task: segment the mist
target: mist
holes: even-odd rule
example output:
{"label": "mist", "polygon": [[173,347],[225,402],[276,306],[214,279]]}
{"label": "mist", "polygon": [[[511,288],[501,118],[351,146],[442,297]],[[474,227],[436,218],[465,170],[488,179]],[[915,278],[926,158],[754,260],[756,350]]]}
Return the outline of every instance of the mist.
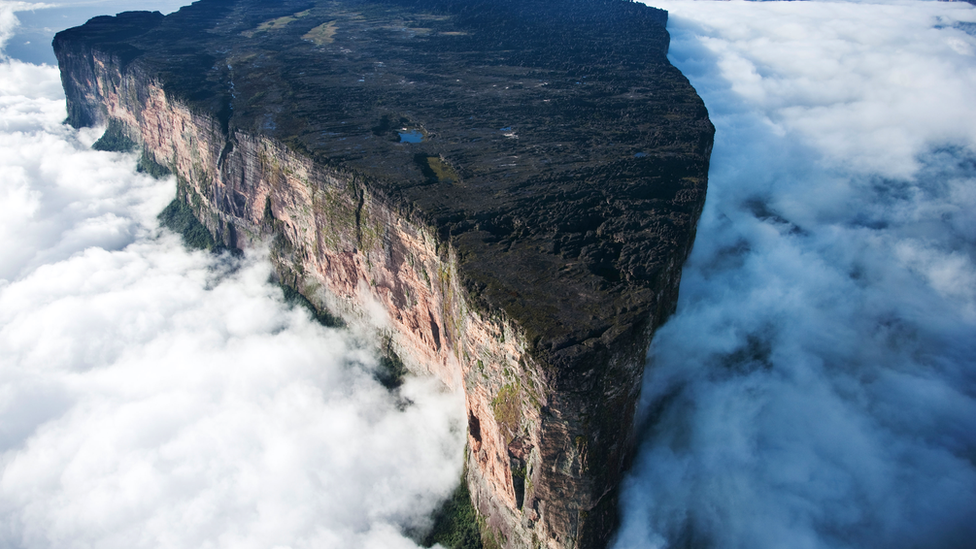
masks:
{"label": "mist", "polygon": [[614,547],[830,548],[853,547],[970,547],[976,536],[976,216],[976,41],[972,35],[976,13],[971,5],[916,2],[874,3],[788,2],[657,2],[670,12],[671,58],[702,95],[717,129],[706,205],[691,258],[684,269],[677,314],[656,334],[649,356],[642,396],[641,448],[622,493],[622,524]]}
{"label": "mist", "polygon": [[[178,236],[159,226],[156,216],[176,194],[174,179],[157,180],[136,172],[135,155],[92,151],[101,129],[75,130],[62,124],[66,114],[57,68],[4,57],[0,65],[0,546],[15,548],[187,548],[417,547],[407,534],[428,528],[433,510],[453,491],[461,476],[465,421],[463,399],[434,380],[410,377],[393,393],[376,380],[377,346],[367,338],[317,324],[306,310],[288,305],[272,278],[266,250],[239,257],[186,250]],[[17,38],[15,5],[0,6],[0,37]]]}

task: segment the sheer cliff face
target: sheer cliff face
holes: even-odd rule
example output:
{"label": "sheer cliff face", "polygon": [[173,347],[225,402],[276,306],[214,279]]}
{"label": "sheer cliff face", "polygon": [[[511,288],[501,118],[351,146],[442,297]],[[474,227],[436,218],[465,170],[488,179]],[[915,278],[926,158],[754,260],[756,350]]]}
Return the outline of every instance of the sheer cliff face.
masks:
{"label": "sheer cliff face", "polygon": [[[498,2],[481,18],[478,3],[432,2],[263,3],[254,1],[206,0],[168,17],[143,12],[93,20],[54,39],[73,125],[112,123],[143,147],[146,155],[175,172],[180,196],[219,240],[238,249],[268,245],[281,279],[320,306],[389,337],[396,352],[416,371],[428,372],[465,393],[468,412],[467,480],[486,537],[505,547],[598,547],[606,544],[615,522],[616,488],[632,446],[633,416],[650,336],[674,307],[682,262],[689,251],[704,195],[712,128],[693,89],[664,59],[667,41],[662,13],[629,4]],[[573,37],[585,52],[593,39],[599,46],[580,58],[550,60],[549,41],[576,28],[584,28]],[[549,15],[536,40],[511,49],[526,31],[512,26]],[[302,61],[304,55],[329,68],[326,76]],[[420,144],[398,139],[400,131],[422,137]],[[640,64],[620,50],[635,47]]]}

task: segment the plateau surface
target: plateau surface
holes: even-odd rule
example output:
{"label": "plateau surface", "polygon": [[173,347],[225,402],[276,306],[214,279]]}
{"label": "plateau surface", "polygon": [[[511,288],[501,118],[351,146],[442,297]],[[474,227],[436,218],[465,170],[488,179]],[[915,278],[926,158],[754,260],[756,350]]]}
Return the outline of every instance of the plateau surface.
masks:
{"label": "plateau surface", "polygon": [[506,547],[599,547],[606,544],[616,523],[617,486],[633,448],[633,418],[650,337],[675,307],[680,276],[704,201],[713,128],[696,90],[667,60],[666,12],[635,3],[613,0],[516,1],[398,0],[297,1],[202,0],[167,16],[144,11],[101,17],[57,35],[54,42],[73,126],[107,124],[107,141],[141,147],[144,165],[176,174],[179,199],[222,245],[239,249],[268,245],[280,280],[350,324],[376,330],[413,371],[433,373],[450,386],[464,390],[468,414],[466,479],[485,543]]}

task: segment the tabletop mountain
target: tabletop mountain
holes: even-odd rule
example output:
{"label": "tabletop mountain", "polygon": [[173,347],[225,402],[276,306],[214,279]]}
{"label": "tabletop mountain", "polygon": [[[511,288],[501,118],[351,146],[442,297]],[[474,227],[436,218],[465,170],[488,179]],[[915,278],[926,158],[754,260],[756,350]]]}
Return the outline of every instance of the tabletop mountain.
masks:
{"label": "tabletop mountain", "polygon": [[140,147],[144,164],[176,174],[179,198],[217,242],[234,249],[268,245],[280,280],[351,324],[377,330],[408,366],[464,390],[468,414],[466,479],[485,544],[506,547],[603,547],[616,524],[616,489],[634,445],[633,420],[650,337],[675,307],[682,263],[688,255],[704,200],[713,129],[703,103],[685,78],[667,61],[666,12],[622,0],[202,0],[171,14],[133,12],[95,19],[57,35],[54,42],[73,126],[108,125],[106,140]]}

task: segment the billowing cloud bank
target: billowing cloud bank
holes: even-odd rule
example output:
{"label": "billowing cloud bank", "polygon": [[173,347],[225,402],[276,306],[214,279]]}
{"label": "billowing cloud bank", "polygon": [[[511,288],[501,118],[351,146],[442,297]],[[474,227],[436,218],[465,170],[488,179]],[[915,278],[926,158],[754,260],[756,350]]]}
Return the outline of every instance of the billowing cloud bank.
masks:
{"label": "billowing cloud bank", "polygon": [[976,61],[976,11],[968,4],[908,2],[890,4],[689,2],[651,2],[670,11],[671,57],[702,94],[717,128],[708,199],[692,257],[685,269],[678,313],[656,337],[649,360],[642,405],[645,418],[642,448],[623,494],[623,526],[615,547],[827,548],[970,547],[976,538]]}
{"label": "billowing cloud bank", "polygon": [[424,525],[433,509],[458,483],[464,439],[463,402],[430,380],[409,379],[395,396],[374,380],[375,356],[347,332],[323,328],[284,302],[280,290],[269,284],[270,266],[262,257],[231,258],[185,251],[177,236],[159,229],[155,216],[175,194],[174,183],[135,174],[135,157],[89,150],[97,134],[63,127],[65,109],[57,69],[7,60],[0,64],[0,546],[14,548],[273,548],[382,548],[415,547],[401,532]]}

